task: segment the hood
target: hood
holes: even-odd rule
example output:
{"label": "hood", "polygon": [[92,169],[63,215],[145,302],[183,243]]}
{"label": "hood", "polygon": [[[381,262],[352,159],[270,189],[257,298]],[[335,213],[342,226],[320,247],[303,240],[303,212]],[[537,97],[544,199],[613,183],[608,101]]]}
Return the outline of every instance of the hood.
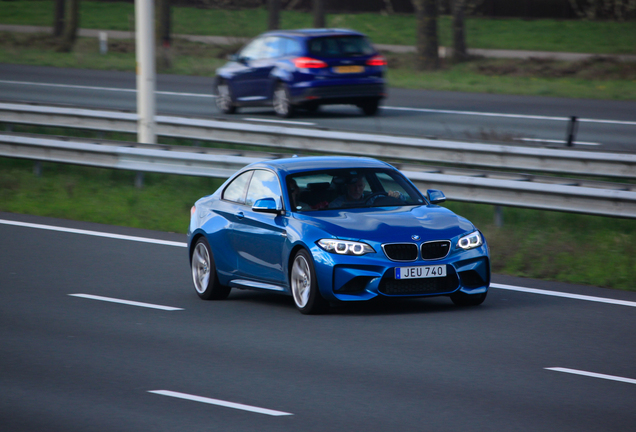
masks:
{"label": "hood", "polygon": [[356,240],[365,240],[381,242],[413,242],[412,235],[419,235],[422,241],[449,239],[474,230],[474,226],[469,221],[445,208],[433,205],[426,206],[367,209],[328,210],[312,213],[301,214],[296,217],[314,226],[337,238]]}

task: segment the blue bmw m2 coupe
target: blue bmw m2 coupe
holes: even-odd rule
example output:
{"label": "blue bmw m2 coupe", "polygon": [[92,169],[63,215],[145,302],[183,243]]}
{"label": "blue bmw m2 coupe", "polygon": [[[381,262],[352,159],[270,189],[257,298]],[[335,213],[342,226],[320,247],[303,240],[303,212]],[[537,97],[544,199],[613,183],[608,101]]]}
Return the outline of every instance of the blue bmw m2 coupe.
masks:
{"label": "blue bmw m2 coupe", "polygon": [[264,290],[290,295],[299,311],[305,314],[324,313],[332,302],[364,301],[377,297],[403,297],[448,296],[456,305],[479,305],[485,300],[490,282],[489,250],[483,235],[471,222],[438,205],[446,199],[439,190],[428,190],[425,196],[399,171],[387,163],[368,158],[342,157],[295,157],[251,164],[233,175],[213,194],[199,199],[192,208],[188,237],[188,248],[195,291],[203,299],[224,299],[232,288]]}

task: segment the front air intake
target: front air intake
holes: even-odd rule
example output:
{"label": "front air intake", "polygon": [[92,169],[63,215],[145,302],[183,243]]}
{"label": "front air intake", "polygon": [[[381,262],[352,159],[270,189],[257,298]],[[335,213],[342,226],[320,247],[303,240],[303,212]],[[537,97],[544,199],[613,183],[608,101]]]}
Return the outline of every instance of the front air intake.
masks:
{"label": "front air intake", "polygon": [[434,241],[423,243],[421,246],[421,255],[423,260],[434,260],[441,259],[447,256],[450,250],[450,241],[444,240],[446,241]]}
{"label": "front air intake", "polygon": [[395,261],[407,262],[416,260],[418,256],[417,245],[412,243],[394,243],[392,244],[386,244],[382,245],[385,254],[390,260]]}

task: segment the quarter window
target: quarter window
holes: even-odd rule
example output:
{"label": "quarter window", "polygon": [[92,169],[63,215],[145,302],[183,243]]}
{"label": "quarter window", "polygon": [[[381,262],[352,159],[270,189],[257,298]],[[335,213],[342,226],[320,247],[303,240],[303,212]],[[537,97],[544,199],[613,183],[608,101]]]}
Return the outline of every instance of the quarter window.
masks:
{"label": "quarter window", "polygon": [[233,180],[226,188],[223,193],[222,198],[226,200],[231,201],[238,203],[245,203],[245,197],[246,187],[254,171],[249,171],[240,175]]}

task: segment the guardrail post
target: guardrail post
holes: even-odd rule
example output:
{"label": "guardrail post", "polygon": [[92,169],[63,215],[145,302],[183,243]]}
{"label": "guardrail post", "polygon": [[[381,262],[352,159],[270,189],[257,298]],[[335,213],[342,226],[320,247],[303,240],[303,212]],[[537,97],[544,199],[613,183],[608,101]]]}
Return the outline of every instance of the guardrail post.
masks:
{"label": "guardrail post", "polygon": [[568,124],[567,145],[568,147],[572,147],[574,143],[576,136],[577,129],[578,125],[576,116],[572,116]]}
{"label": "guardrail post", "polygon": [[502,206],[498,205],[497,205],[495,206],[494,207],[494,219],[495,225],[498,229],[499,228],[503,227],[503,215]]}
{"label": "guardrail post", "polygon": [[144,177],[144,173],[140,171],[139,170],[136,174],[135,181],[135,187],[139,189],[141,189],[143,186]]}
{"label": "guardrail post", "polygon": [[34,175],[37,177],[41,177],[42,171],[42,162],[40,161],[36,161],[34,165]]}

